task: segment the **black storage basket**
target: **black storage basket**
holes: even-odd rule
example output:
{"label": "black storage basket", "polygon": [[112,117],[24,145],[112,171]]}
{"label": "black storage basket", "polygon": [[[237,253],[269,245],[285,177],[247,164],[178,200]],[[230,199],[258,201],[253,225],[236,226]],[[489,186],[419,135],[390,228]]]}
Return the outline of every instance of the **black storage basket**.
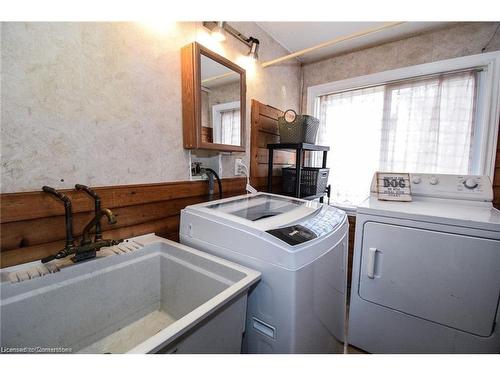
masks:
{"label": "black storage basket", "polygon": [[[280,138],[280,143],[309,143],[314,144],[315,142],[319,127],[319,119],[308,115],[299,115],[293,110],[290,109],[285,111],[284,115],[278,118],[278,123]],[[286,116],[290,113],[293,113],[293,120],[289,121]]]}
{"label": "black storage basket", "polygon": [[[329,170],[330,169],[326,168],[302,167],[301,172],[300,197],[312,196],[325,193],[328,182]],[[296,168],[289,167],[287,168],[282,168],[282,190],[284,195],[295,195]]]}

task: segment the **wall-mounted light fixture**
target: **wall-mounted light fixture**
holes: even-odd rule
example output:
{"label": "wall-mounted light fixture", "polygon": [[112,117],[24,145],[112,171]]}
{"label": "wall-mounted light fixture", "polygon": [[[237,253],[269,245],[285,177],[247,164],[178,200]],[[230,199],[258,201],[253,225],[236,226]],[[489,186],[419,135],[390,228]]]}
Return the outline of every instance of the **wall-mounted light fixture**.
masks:
{"label": "wall-mounted light fixture", "polygon": [[250,46],[250,50],[248,54],[248,56],[254,60],[258,60],[259,42],[256,38],[251,37],[249,38]]}
{"label": "wall-mounted light fixture", "polygon": [[[253,37],[247,37],[229,25],[225,22],[221,21],[204,21],[203,26],[210,30],[213,38],[219,41],[225,40],[225,33],[229,34],[248,46],[250,50],[248,54],[253,60],[258,60],[259,40]],[[220,39],[222,34],[224,39]]]}
{"label": "wall-mounted light fixture", "polygon": [[219,42],[222,42],[226,40],[226,34],[224,29],[225,23],[224,21],[220,21],[216,23],[216,24],[211,30],[211,34],[212,38]]}

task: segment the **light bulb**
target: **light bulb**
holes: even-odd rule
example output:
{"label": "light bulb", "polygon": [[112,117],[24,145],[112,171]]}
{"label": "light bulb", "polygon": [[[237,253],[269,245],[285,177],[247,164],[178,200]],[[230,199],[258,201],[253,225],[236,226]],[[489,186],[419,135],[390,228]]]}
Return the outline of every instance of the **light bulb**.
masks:
{"label": "light bulb", "polygon": [[218,42],[222,42],[226,40],[226,35],[224,28],[224,22],[217,22],[217,25],[213,28],[211,32],[211,36],[214,40]]}
{"label": "light bulb", "polygon": [[257,66],[256,61],[255,59],[248,55],[241,55],[237,58],[236,63],[246,71],[247,79],[253,79],[256,73]]}

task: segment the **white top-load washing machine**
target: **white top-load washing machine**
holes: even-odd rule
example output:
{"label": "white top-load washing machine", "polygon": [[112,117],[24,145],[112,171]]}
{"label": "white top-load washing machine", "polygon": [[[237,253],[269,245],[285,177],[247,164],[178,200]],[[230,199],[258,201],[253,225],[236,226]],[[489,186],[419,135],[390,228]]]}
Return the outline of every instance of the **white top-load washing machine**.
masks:
{"label": "white top-load washing machine", "polygon": [[246,328],[242,351],[246,353],[332,353],[341,351],[344,334],[346,291],[346,269],[348,242],[348,222],[345,212],[320,203],[264,193],[258,193],[230,198],[189,206],[181,211],[180,239],[183,243],[261,272],[263,278],[249,294]]}
{"label": "white top-load washing machine", "polygon": [[373,353],[500,353],[499,311],[500,283],[500,212],[492,207],[492,188],[490,178],[483,176],[410,174],[412,202],[379,201],[372,185],[372,195],[358,208],[357,215],[351,296],[349,314],[348,343]]}

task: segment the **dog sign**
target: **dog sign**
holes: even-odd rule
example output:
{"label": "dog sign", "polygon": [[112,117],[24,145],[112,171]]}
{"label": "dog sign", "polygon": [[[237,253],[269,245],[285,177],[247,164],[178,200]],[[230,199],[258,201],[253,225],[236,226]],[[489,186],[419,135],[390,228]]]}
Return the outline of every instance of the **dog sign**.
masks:
{"label": "dog sign", "polygon": [[408,173],[393,173],[377,172],[377,186],[378,198],[379,200],[398,201],[412,201],[411,195],[410,178]]}

